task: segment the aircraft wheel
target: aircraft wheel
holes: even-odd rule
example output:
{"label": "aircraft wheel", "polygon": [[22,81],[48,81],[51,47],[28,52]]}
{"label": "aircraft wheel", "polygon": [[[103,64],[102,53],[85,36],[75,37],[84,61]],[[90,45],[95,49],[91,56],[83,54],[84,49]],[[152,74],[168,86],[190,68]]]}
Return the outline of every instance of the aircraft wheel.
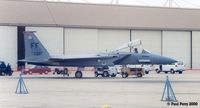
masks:
{"label": "aircraft wheel", "polygon": [[12,73],[7,74],[10,76],[12,76]]}
{"label": "aircraft wheel", "polygon": [[160,71],[160,70],[156,69],[156,71],[159,75]]}
{"label": "aircraft wheel", "polygon": [[69,76],[68,69],[69,68],[64,68],[63,73],[63,75],[65,75]]}
{"label": "aircraft wheel", "polygon": [[168,72],[165,72],[165,74],[168,74]]}
{"label": "aircraft wheel", "polygon": [[59,71],[58,70],[57,74],[61,74],[63,72]]}
{"label": "aircraft wheel", "polygon": [[173,75],[175,72],[172,68],[170,71]]}
{"label": "aircraft wheel", "polygon": [[109,75],[108,71],[104,71],[103,74],[104,77],[109,77]]}
{"label": "aircraft wheel", "polygon": [[179,74],[182,74],[182,71],[179,71]]}
{"label": "aircraft wheel", "polygon": [[128,73],[122,72],[122,76],[123,78],[127,78],[128,77]]}
{"label": "aircraft wheel", "polygon": [[96,78],[97,76],[98,78],[98,73],[97,72],[94,73]]}
{"label": "aircraft wheel", "polygon": [[137,73],[137,77],[142,77],[142,73]]}
{"label": "aircraft wheel", "polygon": [[77,71],[75,74],[75,78],[82,78],[82,72],[81,71]]}
{"label": "aircraft wheel", "polygon": [[112,74],[111,77],[116,77],[116,74]]}
{"label": "aircraft wheel", "polygon": [[55,69],[53,74],[55,74],[55,73],[58,74],[59,70],[60,69],[56,68]]}
{"label": "aircraft wheel", "polygon": [[149,71],[145,71],[145,74],[149,74]]}
{"label": "aircraft wheel", "polygon": [[31,76],[33,72],[31,71],[29,73]]}

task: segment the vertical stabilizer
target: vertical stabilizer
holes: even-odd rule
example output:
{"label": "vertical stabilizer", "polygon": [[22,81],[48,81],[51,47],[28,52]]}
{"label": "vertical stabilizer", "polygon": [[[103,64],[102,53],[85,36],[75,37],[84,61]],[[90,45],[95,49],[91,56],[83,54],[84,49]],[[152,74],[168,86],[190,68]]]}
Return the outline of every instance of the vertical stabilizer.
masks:
{"label": "vertical stabilizer", "polygon": [[39,40],[34,33],[34,31],[25,31],[24,34],[25,50],[25,60],[30,61],[47,61],[50,57],[49,53],[47,51]]}

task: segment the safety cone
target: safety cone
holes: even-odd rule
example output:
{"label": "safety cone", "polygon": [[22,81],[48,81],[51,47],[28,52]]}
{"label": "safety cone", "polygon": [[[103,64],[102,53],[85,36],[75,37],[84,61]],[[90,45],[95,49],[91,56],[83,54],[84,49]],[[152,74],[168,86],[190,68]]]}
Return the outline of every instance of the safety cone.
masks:
{"label": "safety cone", "polygon": [[174,92],[171,86],[168,76],[167,77],[165,83],[165,85],[163,93],[161,100],[162,101],[167,101],[170,102],[168,101],[177,102],[177,100],[175,96]]}
{"label": "safety cone", "polygon": [[18,94],[28,94],[28,91],[25,84],[21,73],[20,75],[17,87],[15,93]]}

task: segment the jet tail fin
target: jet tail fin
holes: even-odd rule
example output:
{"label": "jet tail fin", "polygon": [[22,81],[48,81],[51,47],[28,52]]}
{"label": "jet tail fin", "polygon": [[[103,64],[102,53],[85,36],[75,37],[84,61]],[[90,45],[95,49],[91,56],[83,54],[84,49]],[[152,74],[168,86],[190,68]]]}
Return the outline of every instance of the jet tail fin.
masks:
{"label": "jet tail fin", "polygon": [[28,61],[47,61],[50,57],[49,53],[47,51],[39,40],[34,33],[34,31],[25,31],[24,34],[25,50],[25,60]]}

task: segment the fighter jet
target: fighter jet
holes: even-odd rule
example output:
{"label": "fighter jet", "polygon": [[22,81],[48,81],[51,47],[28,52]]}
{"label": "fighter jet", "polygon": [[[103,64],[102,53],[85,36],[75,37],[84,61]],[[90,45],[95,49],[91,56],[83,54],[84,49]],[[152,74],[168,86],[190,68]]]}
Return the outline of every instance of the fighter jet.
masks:
{"label": "fighter jet", "polygon": [[[170,64],[176,62],[176,60],[158,55],[152,54],[146,51],[141,52],[143,53],[133,52],[119,52],[120,49],[124,49],[121,47],[113,51],[105,53],[92,54],[80,55],[67,55],[55,56],[51,56],[36,36],[34,32],[35,31],[26,31],[24,32],[25,52],[25,57],[23,60],[19,60],[19,61],[28,63],[29,64],[37,65],[56,66],[65,66],[78,67],[76,72],[75,73],[75,77],[78,78],[82,78],[82,71],[83,67],[91,67],[110,66],[118,65],[137,64]],[[127,45],[130,46],[133,44],[129,42]]]}

